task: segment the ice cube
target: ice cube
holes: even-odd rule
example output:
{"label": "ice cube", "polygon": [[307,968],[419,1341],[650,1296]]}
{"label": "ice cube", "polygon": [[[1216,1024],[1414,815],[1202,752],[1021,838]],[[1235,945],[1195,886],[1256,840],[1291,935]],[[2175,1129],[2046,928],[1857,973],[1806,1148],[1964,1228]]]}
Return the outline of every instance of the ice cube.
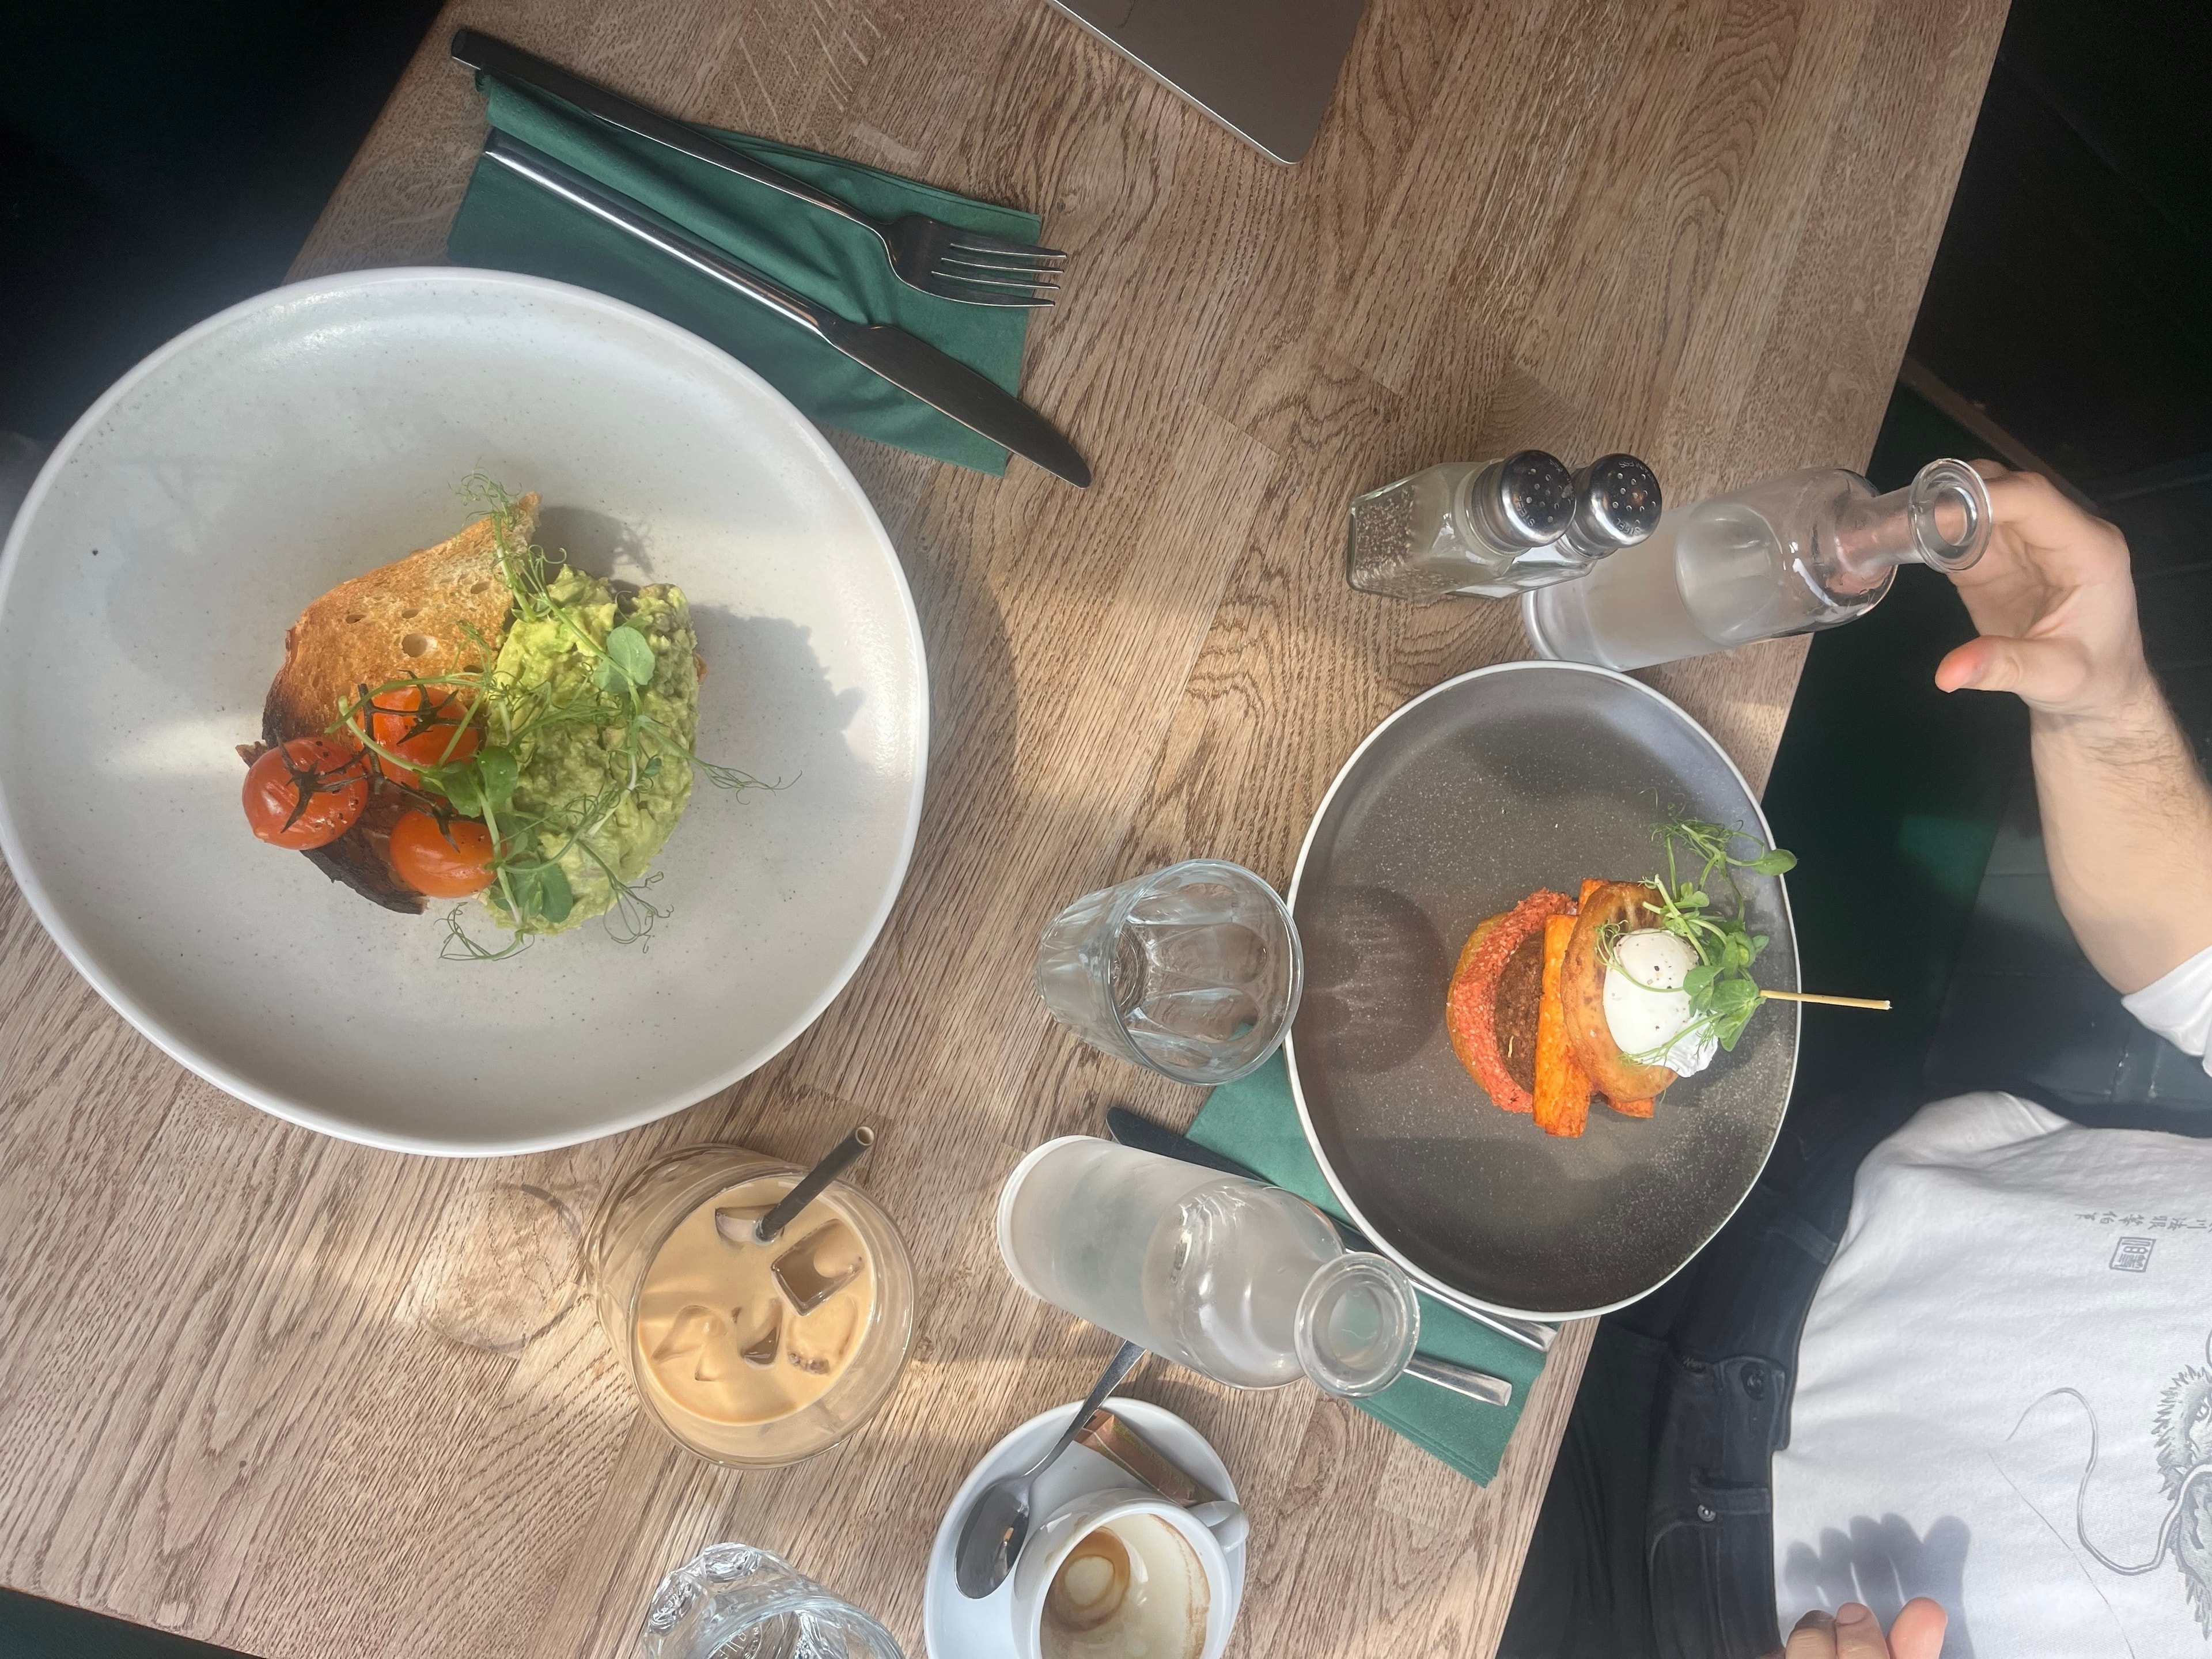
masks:
{"label": "ice cube", "polygon": [[723,1241],[734,1246],[751,1246],[758,1243],[755,1231],[757,1221],[773,1208],[772,1204],[755,1206],[720,1206],[715,1210],[715,1225],[717,1232]]}
{"label": "ice cube", "polygon": [[813,1231],[775,1259],[772,1267],[775,1279],[799,1314],[808,1314],[860,1274],[866,1265],[866,1249],[855,1231],[842,1221],[832,1220]]}
{"label": "ice cube", "polygon": [[861,1310],[850,1302],[832,1304],[805,1318],[793,1320],[786,1346],[786,1358],[793,1367],[814,1376],[829,1376],[842,1369],[855,1344],[861,1320]]}
{"label": "ice cube", "polygon": [[[758,1367],[771,1366],[777,1358],[781,1333],[782,1307],[781,1303],[772,1300],[768,1304],[766,1322],[760,1334],[750,1340],[742,1342],[739,1353],[745,1363]],[[744,1308],[732,1309],[733,1322],[741,1323]]]}
{"label": "ice cube", "polygon": [[721,1375],[715,1339],[723,1322],[715,1310],[701,1304],[688,1304],[680,1310],[661,1340],[652,1350],[649,1358],[657,1364],[695,1352],[698,1355],[694,1372],[696,1381],[714,1381]]}

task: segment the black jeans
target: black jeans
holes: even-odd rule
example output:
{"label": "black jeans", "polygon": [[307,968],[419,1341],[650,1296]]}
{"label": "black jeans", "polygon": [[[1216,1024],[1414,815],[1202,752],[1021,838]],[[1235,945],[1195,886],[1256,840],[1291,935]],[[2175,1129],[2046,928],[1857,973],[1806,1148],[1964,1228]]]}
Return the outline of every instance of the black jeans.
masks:
{"label": "black jeans", "polygon": [[1771,1454],[1786,1444],[1796,1349],[1806,1312],[1847,1218],[1855,1158],[1784,1190],[1763,1180],[1728,1227],[1674,1285],[1603,1321],[1567,1429],[1499,1650],[1501,1659],[1755,1659],[1779,1646],[1772,1568]]}

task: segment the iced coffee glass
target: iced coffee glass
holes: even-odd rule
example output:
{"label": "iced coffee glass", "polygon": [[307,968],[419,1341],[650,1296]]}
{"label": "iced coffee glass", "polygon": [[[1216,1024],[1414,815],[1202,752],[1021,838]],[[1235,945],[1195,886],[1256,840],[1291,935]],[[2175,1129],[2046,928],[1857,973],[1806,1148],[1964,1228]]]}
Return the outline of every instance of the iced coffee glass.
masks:
{"label": "iced coffee glass", "polygon": [[836,1444],[878,1407],[895,1382],[911,1342],[915,1297],[911,1259],[885,1214],[857,1188],[834,1182],[768,1245],[756,1243],[752,1224],[793,1186],[805,1170],[738,1147],[701,1145],[679,1150],[651,1164],[617,1191],[596,1220],[588,1253],[599,1321],[633,1379],[647,1413],[681,1444],[708,1459],[745,1467],[790,1464]]}

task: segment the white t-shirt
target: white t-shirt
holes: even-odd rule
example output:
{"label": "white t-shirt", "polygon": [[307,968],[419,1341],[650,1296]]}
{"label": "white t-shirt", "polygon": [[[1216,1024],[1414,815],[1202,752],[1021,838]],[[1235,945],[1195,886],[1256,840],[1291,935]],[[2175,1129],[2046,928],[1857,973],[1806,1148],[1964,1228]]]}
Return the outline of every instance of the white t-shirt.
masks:
{"label": "white t-shirt", "polygon": [[[1848,1231],[1811,1304],[1799,1352],[1789,1447],[1773,1459],[1775,1574],[1783,1630],[1808,1609],[1860,1600],[1886,1620],[1911,1595],[1933,1595],[1951,1614],[1944,1659],[2152,1659],[2212,1652],[2212,1141],[2147,1132],[2084,1129],[2011,1095],[1980,1093],[1930,1105],[1870,1154],[1858,1171]],[[2131,1012],[2179,1046],[2202,1055],[2212,1030],[2212,950],[2125,1000]]]}

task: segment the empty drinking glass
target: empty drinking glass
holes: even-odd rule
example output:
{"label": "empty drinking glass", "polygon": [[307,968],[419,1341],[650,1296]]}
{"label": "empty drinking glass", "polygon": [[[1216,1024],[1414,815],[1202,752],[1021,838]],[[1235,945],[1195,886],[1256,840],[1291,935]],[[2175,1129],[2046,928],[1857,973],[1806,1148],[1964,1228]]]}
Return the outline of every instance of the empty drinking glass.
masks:
{"label": "empty drinking glass", "polygon": [[1182,1082],[1206,1086],[1231,1081],[1255,1069],[1279,1046],[1297,1010],[1303,983],[1303,954],[1288,909],[1270,886],[1252,872],[1231,862],[1197,859],[1078,899],[1046,929],[1039,947],[1034,983],[1050,1012],[1093,1045]]}
{"label": "empty drinking glass", "polygon": [[903,1659],[898,1644],[879,1623],[766,1551],[736,1543],[720,1543],[665,1576],[648,1607],[641,1650],[646,1659]]}

